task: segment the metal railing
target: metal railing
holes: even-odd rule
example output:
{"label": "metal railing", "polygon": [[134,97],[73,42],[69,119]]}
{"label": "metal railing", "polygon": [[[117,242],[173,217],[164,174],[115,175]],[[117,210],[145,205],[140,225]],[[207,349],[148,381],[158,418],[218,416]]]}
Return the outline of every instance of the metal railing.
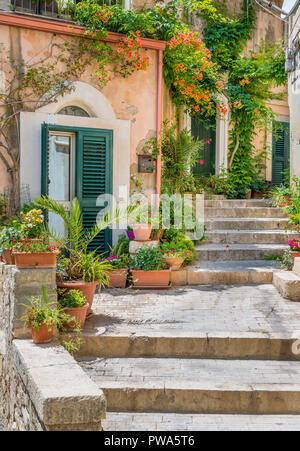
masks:
{"label": "metal railing", "polygon": [[[59,18],[71,17],[76,5],[81,0],[11,0],[12,11],[14,11],[38,15]],[[123,8],[128,9],[127,5],[129,4],[128,0],[93,0],[94,3],[104,6],[105,5],[110,6],[117,5]]]}

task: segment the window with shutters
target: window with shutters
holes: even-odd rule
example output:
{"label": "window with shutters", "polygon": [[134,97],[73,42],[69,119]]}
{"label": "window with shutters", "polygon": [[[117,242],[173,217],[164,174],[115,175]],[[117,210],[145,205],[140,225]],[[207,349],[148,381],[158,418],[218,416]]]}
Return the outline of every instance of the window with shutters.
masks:
{"label": "window with shutters", "polygon": [[278,122],[273,124],[273,138],[272,161],[272,183],[276,185],[281,185],[284,181],[285,172],[289,169],[290,163],[290,124],[286,122]]}
{"label": "window with shutters", "polygon": [[[76,196],[81,204],[84,226],[88,229],[95,224],[98,213],[107,206],[105,202],[101,203],[99,196],[106,194],[112,194],[112,166],[113,134],[112,130],[107,130],[53,126],[42,124],[42,194],[47,194],[63,204],[67,209],[71,201]],[[99,234],[91,245],[91,250],[96,249],[100,253],[108,250],[111,243],[111,230],[109,229]],[[49,215],[49,225],[55,228],[60,234],[64,233],[63,225],[58,218]]]}

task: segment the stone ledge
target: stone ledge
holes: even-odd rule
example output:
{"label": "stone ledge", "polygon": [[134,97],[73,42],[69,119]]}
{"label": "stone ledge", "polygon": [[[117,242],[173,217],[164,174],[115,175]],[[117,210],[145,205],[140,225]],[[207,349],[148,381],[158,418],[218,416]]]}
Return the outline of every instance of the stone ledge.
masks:
{"label": "stone ledge", "polygon": [[276,288],[283,297],[292,301],[300,302],[300,277],[295,274],[294,272],[290,271],[275,271],[273,275],[273,283]]}
{"label": "stone ledge", "polygon": [[300,277],[300,258],[296,258],[295,261],[293,271],[296,275]]}
{"label": "stone ledge", "polygon": [[105,417],[106,407],[106,402],[103,392],[97,386],[84,372],[68,352],[56,342],[45,345],[34,345],[31,340],[13,340],[13,356],[17,370],[26,388],[40,420],[48,430],[101,430],[101,420]]}

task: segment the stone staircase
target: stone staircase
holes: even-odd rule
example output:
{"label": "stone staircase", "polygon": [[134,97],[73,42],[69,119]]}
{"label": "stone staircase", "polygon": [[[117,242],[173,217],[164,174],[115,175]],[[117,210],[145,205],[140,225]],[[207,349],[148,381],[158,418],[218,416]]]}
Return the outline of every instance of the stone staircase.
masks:
{"label": "stone staircase", "polygon": [[300,337],[300,315],[298,304],[284,300],[272,285],[254,286],[212,287],[184,287],[165,292],[134,292],[127,290],[107,290],[98,299],[95,315],[88,320],[79,362],[92,379],[103,389],[107,399],[108,411],[103,430],[144,431],[245,430],[300,430],[300,356],[294,353],[296,337]]}
{"label": "stone staircase", "polygon": [[172,274],[172,281],[174,285],[191,285],[220,283],[225,284],[254,283],[272,283],[273,271],[281,265],[269,259],[282,255],[288,247],[289,238],[300,237],[300,234],[286,231],[288,224],[288,219],[281,209],[272,207],[269,200],[205,200],[205,223],[207,230],[206,235],[208,242],[197,246],[197,259],[192,266]]}
{"label": "stone staircase", "polygon": [[78,360],[83,368],[104,391],[108,406],[107,417],[103,424],[105,431],[148,431],[267,430],[300,430],[300,358],[296,340],[300,338],[300,312],[298,304],[284,299],[272,284],[273,272],[279,265],[275,262],[263,260],[263,256],[280,255],[286,248],[290,234],[284,231],[288,221],[281,210],[272,208],[267,201],[226,201],[212,200],[205,203],[208,242],[197,248],[198,258],[193,267],[173,273],[173,283],[181,286],[165,291],[106,290],[97,297],[93,316],[88,319]]}

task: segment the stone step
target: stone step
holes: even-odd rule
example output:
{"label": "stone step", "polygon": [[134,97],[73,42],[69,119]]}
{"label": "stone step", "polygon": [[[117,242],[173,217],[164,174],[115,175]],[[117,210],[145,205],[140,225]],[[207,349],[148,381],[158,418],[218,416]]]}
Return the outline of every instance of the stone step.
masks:
{"label": "stone step", "polygon": [[154,412],[224,413],[264,414],[300,414],[300,362],[286,362],[251,360],[227,360],[132,358],[98,358],[96,359],[82,359],[78,362],[87,373],[104,392],[106,397],[109,411]]}
{"label": "stone step", "polygon": [[196,261],[193,265],[171,273],[171,278],[172,284],[177,286],[192,285],[227,285],[250,284],[271,284],[273,280],[273,271],[280,268],[280,263],[261,260],[255,260],[251,261],[243,260],[238,261],[219,261],[215,262],[209,261]]}
{"label": "stone step", "polygon": [[249,206],[249,207],[222,208],[218,207],[209,207],[205,208],[204,213],[205,220],[212,218],[287,218],[286,214],[279,208],[266,207],[253,207]]}
{"label": "stone step", "polygon": [[271,244],[233,244],[229,245],[221,244],[204,244],[196,247],[199,262],[200,261],[229,261],[236,260],[234,261],[243,260],[261,260],[268,256],[281,256],[288,247],[287,245]]}
{"label": "stone step", "polygon": [[189,414],[154,412],[141,413],[137,412],[107,412],[106,419],[102,421],[104,431],[300,431],[300,415],[261,415],[201,414]]}
{"label": "stone step", "polygon": [[284,230],[265,230],[261,231],[255,230],[245,230],[241,231],[233,230],[220,230],[206,233],[206,238],[216,244],[280,244],[287,245],[289,240],[295,238],[300,238],[300,234],[292,231],[285,232]]}
{"label": "stone step", "polygon": [[212,231],[223,230],[283,230],[288,227],[289,218],[255,218],[257,219],[249,218],[217,218],[205,222],[206,227],[208,232]]}
{"label": "stone step", "polygon": [[238,208],[259,207],[264,208],[272,206],[271,200],[270,199],[258,200],[254,199],[252,200],[205,200],[205,207],[226,208]]}
{"label": "stone step", "polygon": [[285,298],[292,301],[300,302],[300,277],[295,273],[291,271],[274,271],[274,285],[278,290],[281,295]]}

